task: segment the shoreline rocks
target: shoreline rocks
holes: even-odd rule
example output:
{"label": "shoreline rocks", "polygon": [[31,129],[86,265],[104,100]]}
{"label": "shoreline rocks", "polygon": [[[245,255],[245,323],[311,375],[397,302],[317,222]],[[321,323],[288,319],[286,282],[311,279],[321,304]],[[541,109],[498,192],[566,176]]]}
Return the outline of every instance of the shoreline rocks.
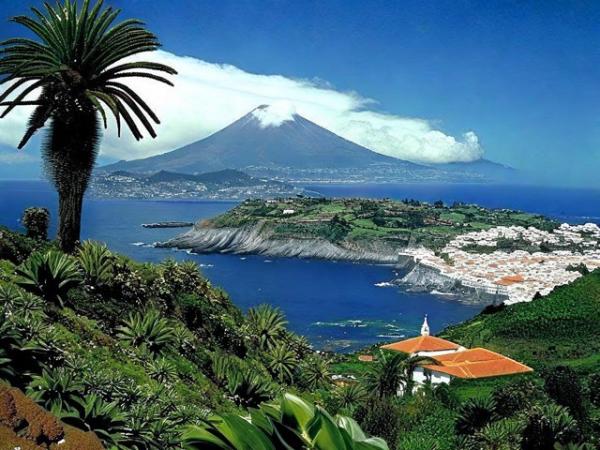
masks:
{"label": "shoreline rocks", "polygon": [[175,248],[189,250],[193,253],[216,253],[246,255],[251,254],[272,257],[285,257],[310,258],[372,264],[392,265],[403,272],[401,276],[393,280],[393,284],[408,286],[413,290],[420,290],[445,295],[459,296],[464,299],[478,303],[490,303],[506,299],[505,296],[490,292],[483,287],[464,285],[460,280],[449,277],[434,268],[420,263],[413,256],[398,253],[398,249],[381,242],[358,242],[353,245],[344,240],[341,246],[324,239],[312,238],[301,239],[297,238],[272,238],[272,233],[261,223],[237,228],[214,228],[198,224],[188,231],[166,242],[156,244],[157,247]]}

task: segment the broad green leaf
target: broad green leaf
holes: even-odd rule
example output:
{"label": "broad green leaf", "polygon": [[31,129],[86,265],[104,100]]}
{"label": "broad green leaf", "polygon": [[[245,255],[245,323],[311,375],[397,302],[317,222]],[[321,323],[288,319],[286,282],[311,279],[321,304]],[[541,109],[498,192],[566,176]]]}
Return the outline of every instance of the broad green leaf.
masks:
{"label": "broad green leaf", "polygon": [[210,432],[208,429],[196,426],[189,426],[183,434],[182,437],[184,448],[189,449],[205,449],[209,450],[218,449],[230,449],[229,445]]}
{"label": "broad green leaf", "polygon": [[300,398],[292,394],[286,393],[281,402],[282,422],[287,425],[292,426],[303,432],[306,430],[308,424],[315,415],[315,410],[313,406]]}
{"label": "broad green leaf", "polygon": [[322,450],[329,450],[333,449],[340,450],[353,450],[347,447],[346,442],[339,428],[329,414],[320,408],[317,407],[313,421],[309,424],[308,433],[315,449]]}

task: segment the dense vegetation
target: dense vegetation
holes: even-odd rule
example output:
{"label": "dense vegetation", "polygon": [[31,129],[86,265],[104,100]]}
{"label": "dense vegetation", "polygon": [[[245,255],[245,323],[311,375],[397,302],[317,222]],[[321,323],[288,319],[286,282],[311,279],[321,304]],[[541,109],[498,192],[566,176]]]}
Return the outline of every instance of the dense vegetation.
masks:
{"label": "dense vegetation", "polygon": [[[246,449],[250,448],[375,449],[388,448],[413,450],[591,448],[600,441],[600,372],[596,363],[600,290],[600,274],[595,272],[530,304],[491,308],[467,323],[447,329],[444,336],[469,346],[481,344],[525,361],[537,369],[533,375],[462,382],[396,397],[397,385],[406,384],[418,360],[400,354],[375,352],[376,362],[359,364],[355,356],[327,355],[314,352],[304,338],[291,333],[281,312],[263,304],[243,315],[222,291],[210,285],[193,263],[140,264],[113,253],[99,243],[85,242],[73,256],[58,251],[53,243],[0,229],[0,378],[53,414],[65,430],[93,431],[107,448],[134,449],[205,448]],[[331,374],[355,374],[356,380],[333,384]],[[7,421],[0,416],[0,432],[6,432]],[[33,449],[48,448],[39,442]]]}
{"label": "dense vegetation", "polygon": [[509,307],[491,307],[471,320],[445,330],[442,336],[468,346],[484,346],[491,349],[505,352],[537,369],[543,369],[547,365],[563,363],[587,372],[600,371],[600,284],[600,271],[595,271],[578,279],[569,285],[557,287],[546,297],[534,299],[532,302],[515,304]]}
{"label": "dense vegetation", "polygon": [[[545,230],[553,230],[558,224],[541,216],[509,210],[490,210],[475,205],[455,204],[448,207],[441,202],[430,204],[408,199],[403,201],[358,199],[297,198],[277,201],[248,200],[230,211],[211,220],[210,225],[217,227],[236,227],[264,222],[274,234],[272,238],[319,238],[338,243],[344,241],[349,242],[378,240],[397,247],[420,244],[432,249],[439,250],[455,236],[469,232],[487,229],[496,226],[533,226]],[[528,249],[536,251],[541,249]]]}
{"label": "dense vegetation", "polygon": [[[52,243],[0,229],[0,379],[25,393],[64,423],[82,430],[95,432],[107,448],[140,449],[183,448],[182,434],[192,425],[207,426],[207,420],[215,411],[227,418],[242,414],[264,402],[278,399],[287,389],[312,397],[311,392],[321,389],[328,390],[331,384],[327,358],[313,351],[305,339],[290,332],[281,311],[265,305],[252,309],[245,315],[233,305],[225,293],[211,285],[192,262],[178,263],[168,260],[158,265],[137,263],[109,251],[102,243],[84,242],[73,256],[61,252]],[[334,420],[324,411],[311,406],[315,416],[311,429],[316,439],[324,418]],[[350,433],[357,440],[355,427],[348,419],[336,418],[341,434]],[[359,448],[387,448],[380,440],[370,447]]]}

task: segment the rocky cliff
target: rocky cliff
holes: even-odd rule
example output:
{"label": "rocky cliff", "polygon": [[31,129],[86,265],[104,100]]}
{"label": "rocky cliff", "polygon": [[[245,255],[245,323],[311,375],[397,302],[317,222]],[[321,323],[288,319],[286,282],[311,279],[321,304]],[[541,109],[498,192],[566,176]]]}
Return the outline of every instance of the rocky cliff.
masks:
{"label": "rocky cliff", "polygon": [[410,286],[410,288],[420,290],[441,293],[459,295],[462,299],[484,303],[502,302],[508,298],[503,292],[491,291],[483,285],[466,285],[462,280],[451,277],[443,273],[438,269],[421,263],[415,263],[414,261],[404,266],[407,270],[402,276],[395,280],[396,283]]}
{"label": "rocky cliff", "polygon": [[255,254],[276,257],[318,258],[323,259],[385,264],[396,264],[401,263],[397,251],[384,242],[360,241],[355,242],[345,241],[335,243],[319,238],[289,238],[273,237],[273,233],[263,223],[237,228],[214,228],[197,223],[192,229],[158,246],[190,249],[196,253],[218,253]]}

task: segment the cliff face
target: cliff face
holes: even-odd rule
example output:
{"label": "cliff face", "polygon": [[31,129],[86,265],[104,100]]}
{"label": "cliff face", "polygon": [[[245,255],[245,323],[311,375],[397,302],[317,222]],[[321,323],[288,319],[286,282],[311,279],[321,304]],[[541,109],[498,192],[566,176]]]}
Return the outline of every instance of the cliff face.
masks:
{"label": "cliff face", "polygon": [[159,246],[189,249],[196,253],[218,253],[255,254],[276,257],[318,258],[324,259],[386,264],[399,264],[399,258],[397,253],[394,249],[382,242],[353,242],[345,241],[338,243],[333,243],[324,239],[314,238],[274,238],[269,230],[261,224],[237,228],[213,228],[197,225],[187,232]]}
{"label": "cliff face", "polygon": [[407,267],[408,271],[401,277],[396,280],[395,283],[409,285],[411,288],[420,290],[459,295],[464,299],[480,303],[489,303],[507,300],[506,295],[491,291],[482,286],[472,285],[467,286],[460,280],[441,273],[438,269],[419,263],[412,263]]}
{"label": "cliff face", "polygon": [[384,241],[343,241],[336,243],[317,238],[288,238],[274,237],[273,233],[262,221],[257,224],[235,228],[213,228],[209,225],[197,223],[191,230],[157,246],[189,249],[195,253],[222,253],[262,255],[272,257],[288,257],[311,258],[381,264],[392,264],[397,268],[402,270],[403,275],[393,282],[402,285],[408,285],[411,289],[460,295],[464,299],[476,302],[489,303],[496,301],[503,301],[506,297],[477,286],[466,286],[459,280],[445,275],[435,268],[416,262],[411,256],[399,254],[399,248]]}

